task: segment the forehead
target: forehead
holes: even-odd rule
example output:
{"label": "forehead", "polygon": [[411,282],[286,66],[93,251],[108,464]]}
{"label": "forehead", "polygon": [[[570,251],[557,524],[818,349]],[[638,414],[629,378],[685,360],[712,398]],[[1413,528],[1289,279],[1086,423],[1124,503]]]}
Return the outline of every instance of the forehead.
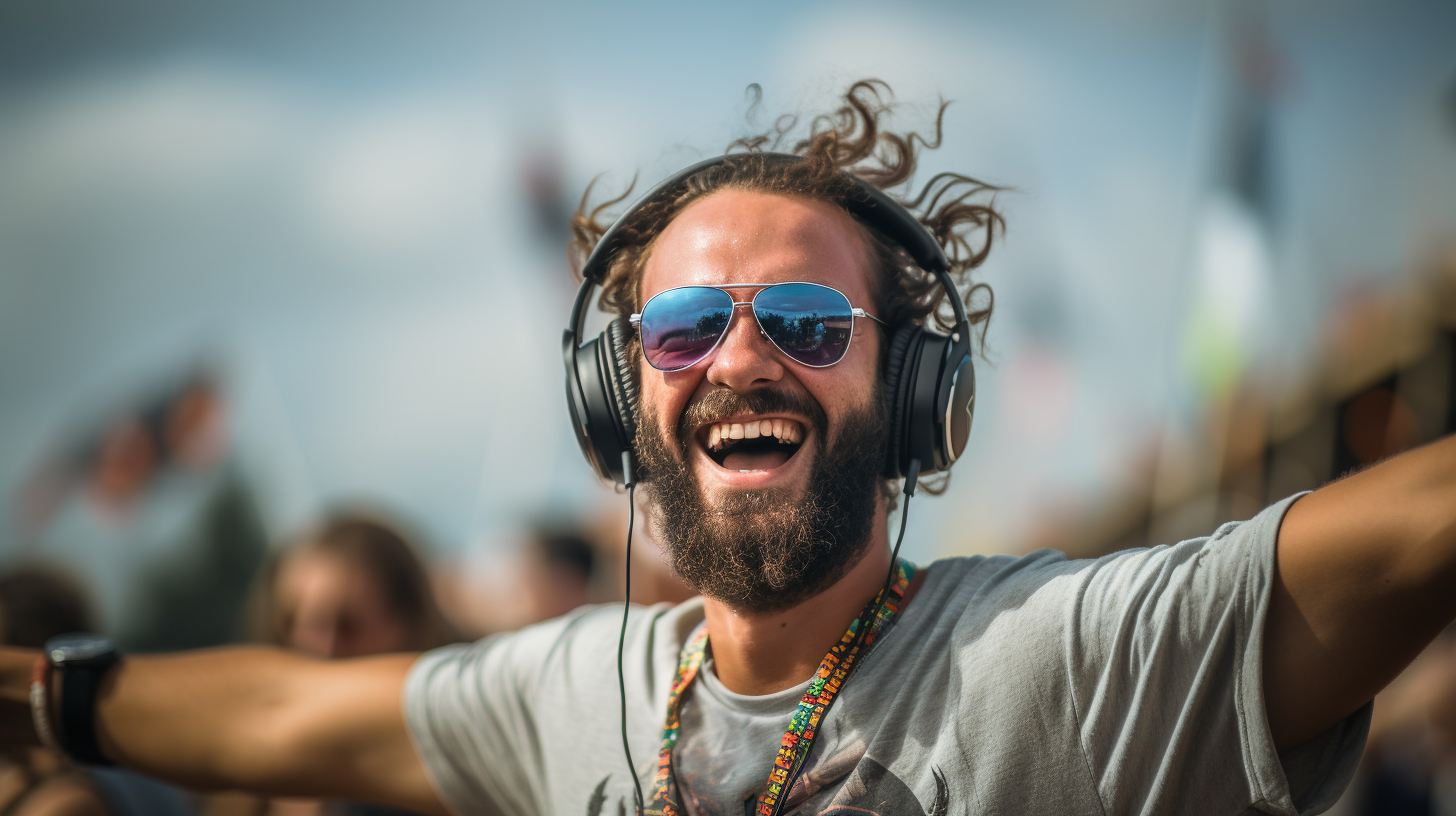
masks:
{"label": "forehead", "polygon": [[368,576],[353,563],[332,553],[320,551],[305,547],[288,554],[281,563],[277,576],[277,582],[280,589],[298,590],[306,588],[315,590],[324,589],[334,590],[357,583]]}
{"label": "forehead", "polygon": [[685,285],[805,281],[829,285],[845,293],[855,305],[869,303],[868,254],[861,230],[847,214],[828,202],[757,192],[730,189],[718,191],[690,205],[659,234],[649,257],[642,282],[641,302],[664,290]]}

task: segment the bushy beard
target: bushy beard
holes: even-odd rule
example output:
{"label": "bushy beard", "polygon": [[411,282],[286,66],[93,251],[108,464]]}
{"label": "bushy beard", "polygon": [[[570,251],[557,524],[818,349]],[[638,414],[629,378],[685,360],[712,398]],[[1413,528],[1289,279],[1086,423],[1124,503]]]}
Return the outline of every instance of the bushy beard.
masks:
{"label": "bushy beard", "polygon": [[[882,388],[878,386],[869,404],[848,414],[831,440],[822,408],[808,396],[767,389],[741,394],[720,387],[687,407],[671,440],[661,431],[654,408],[639,411],[635,448],[657,512],[654,527],[675,572],[694,590],[744,613],[768,613],[786,610],[829,587],[845,575],[866,552],[880,494],[888,411]],[[745,412],[758,414],[787,413],[809,418],[814,428],[813,442],[820,447],[802,497],[783,487],[726,492],[712,505],[687,460],[693,430],[717,419]]]}

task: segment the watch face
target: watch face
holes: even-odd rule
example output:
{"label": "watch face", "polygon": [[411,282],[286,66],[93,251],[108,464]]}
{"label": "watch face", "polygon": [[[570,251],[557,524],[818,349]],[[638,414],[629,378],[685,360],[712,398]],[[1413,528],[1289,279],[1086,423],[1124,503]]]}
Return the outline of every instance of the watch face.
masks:
{"label": "watch face", "polygon": [[75,633],[52,637],[45,645],[45,650],[52,664],[59,665],[66,663],[80,663],[115,654],[115,646],[107,637],[90,633]]}

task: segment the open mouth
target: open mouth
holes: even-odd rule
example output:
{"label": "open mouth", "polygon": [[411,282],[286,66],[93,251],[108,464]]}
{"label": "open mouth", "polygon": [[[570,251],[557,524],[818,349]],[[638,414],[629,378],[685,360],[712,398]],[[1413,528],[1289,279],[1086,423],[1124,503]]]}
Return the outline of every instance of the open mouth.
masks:
{"label": "open mouth", "polygon": [[785,464],[802,446],[805,436],[805,428],[794,419],[775,419],[717,423],[707,427],[705,446],[708,456],[722,468],[743,472],[770,470]]}

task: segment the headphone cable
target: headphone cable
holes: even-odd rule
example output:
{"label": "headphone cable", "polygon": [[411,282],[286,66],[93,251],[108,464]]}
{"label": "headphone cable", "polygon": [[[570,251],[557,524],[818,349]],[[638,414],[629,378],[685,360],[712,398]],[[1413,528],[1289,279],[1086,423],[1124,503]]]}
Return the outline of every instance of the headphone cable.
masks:
{"label": "headphone cable", "polygon": [[902,490],[904,500],[899,531],[891,555],[889,572],[880,595],[881,600],[879,605],[881,608],[897,573],[898,556],[905,533],[908,519],[908,509],[910,500],[914,495],[922,465],[918,458],[910,458]]}
{"label": "headphone cable", "polygon": [[617,653],[617,669],[619,684],[620,716],[622,743],[629,770],[629,775],[633,782],[637,815],[641,816],[645,808],[643,791],[631,754],[627,726],[627,709],[624,666],[624,648],[630,608],[631,576],[631,550],[633,529],[635,518],[635,481],[631,468],[630,453],[623,453],[629,500],[629,521],[627,530],[626,553],[624,564],[625,584],[622,622]]}

